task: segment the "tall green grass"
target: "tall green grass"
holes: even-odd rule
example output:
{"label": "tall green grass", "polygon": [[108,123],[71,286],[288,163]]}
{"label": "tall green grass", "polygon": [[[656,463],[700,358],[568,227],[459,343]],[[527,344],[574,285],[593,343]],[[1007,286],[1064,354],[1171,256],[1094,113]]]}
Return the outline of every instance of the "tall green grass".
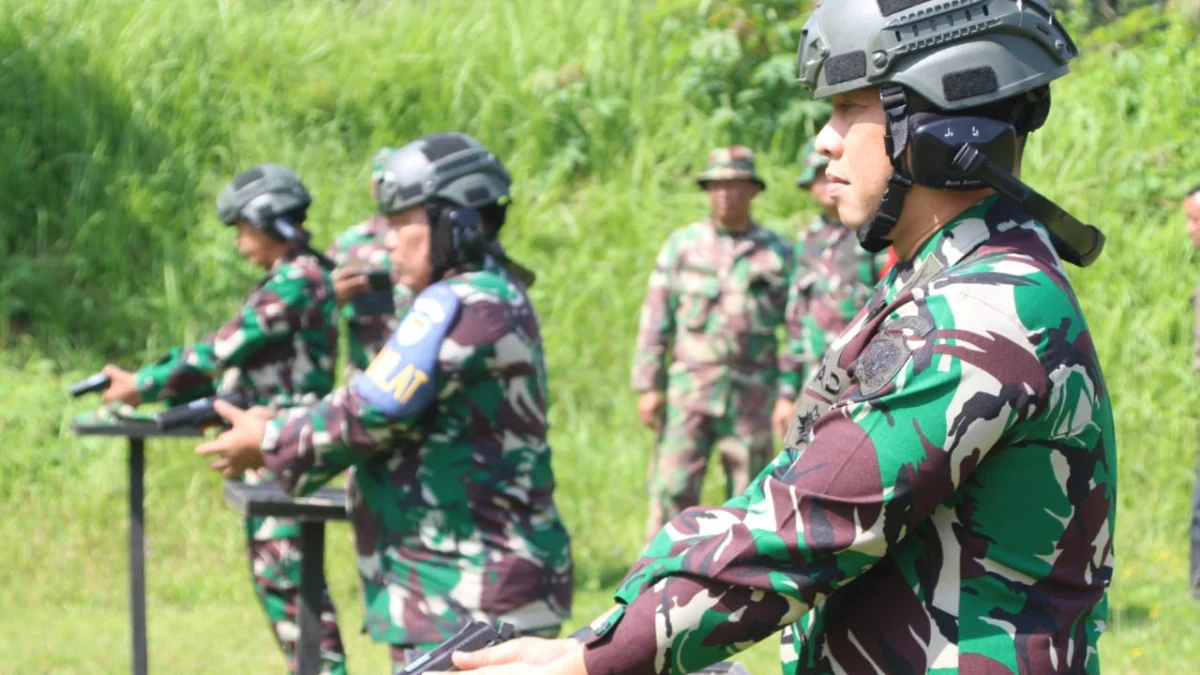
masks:
{"label": "tall green grass", "polygon": [[[745,21],[721,3],[620,0],[519,0],[418,2],[71,0],[43,3],[0,0],[0,346],[0,542],[0,654],[0,673],[119,672],[127,669],[123,455],[120,443],[72,438],[67,422],[82,406],[64,398],[65,383],[110,359],[131,365],[212,327],[229,312],[253,278],[212,213],[212,197],[236,171],[265,160],[290,164],[308,182],[316,199],[310,219],[318,243],[368,214],[366,162],[375,149],[437,130],[466,130],[497,150],[517,178],[515,206],[503,237],[513,253],[540,273],[532,295],[544,323],[551,374],[551,422],[560,504],[574,537],[579,587],[575,627],[593,616],[639,551],[645,505],[642,493],[651,439],[636,423],[627,377],[637,313],[655,251],[669,230],[704,215],[705,202],[690,181],[711,145],[743,141],[756,147],[770,189],[754,204],[760,218],[784,232],[810,206],[792,186],[798,148],[819,108],[798,99],[766,107],[763,91],[780,97],[771,53],[803,13],[779,14],[784,3],[749,3]],[[1200,659],[1199,608],[1186,591],[1186,526],[1197,451],[1189,295],[1199,274],[1176,201],[1200,176],[1194,111],[1200,108],[1196,25],[1153,11],[1078,39],[1087,54],[1055,91],[1050,123],[1031,140],[1023,175],[1032,185],[1108,234],[1108,249],[1093,269],[1071,272],[1092,326],[1115,403],[1121,461],[1116,570],[1110,627],[1100,646],[1108,672],[1186,672]],[[218,483],[183,443],[153,443],[147,476],[151,662],[172,672],[260,672],[280,667],[250,592],[235,516],[221,504]],[[348,635],[361,617],[347,532],[334,526],[327,565]],[[351,635],[352,665],[382,673],[382,651]],[[755,674],[776,672],[772,645],[763,644],[745,658]],[[778,123],[764,126],[736,113],[756,107]],[[709,92],[695,89],[707,76],[725,83]],[[722,492],[716,479],[705,488],[711,502]]]}

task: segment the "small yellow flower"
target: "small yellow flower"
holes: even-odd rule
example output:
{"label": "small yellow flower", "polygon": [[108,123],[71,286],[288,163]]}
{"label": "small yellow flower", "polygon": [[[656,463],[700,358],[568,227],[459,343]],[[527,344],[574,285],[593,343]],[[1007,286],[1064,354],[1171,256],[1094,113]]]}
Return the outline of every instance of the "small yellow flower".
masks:
{"label": "small yellow flower", "polygon": [[1160,561],[1167,561],[1170,557],[1170,552],[1166,550],[1161,550],[1157,555],[1157,559]]}
{"label": "small yellow flower", "polygon": [[1158,619],[1160,615],[1160,611],[1158,607],[1153,607],[1148,615],[1152,619]]}
{"label": "small yellow flower", "polygon": [[1122,571],[1122,578],[1129,578],[1132,574],[1132,570],[1129,568],[1127,568]]}
{"label": "small yellow flower", "polygon": [[1134,648],[1131,652],[1132,658],[1136,659],[1141,657],[1144,651],[1140,648]]}

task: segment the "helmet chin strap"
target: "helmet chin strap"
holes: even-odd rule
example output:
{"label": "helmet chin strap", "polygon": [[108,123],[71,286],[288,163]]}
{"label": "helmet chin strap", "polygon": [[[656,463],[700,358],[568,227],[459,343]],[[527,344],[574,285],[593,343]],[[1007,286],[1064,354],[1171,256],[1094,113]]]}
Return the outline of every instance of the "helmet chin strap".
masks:
{"label": "helmet chin strap", "polygon": [[889,178],[888,185],[872,220],[857,229],[856,234],[861,247],[871,253],[882,251],[892,243],[888,236],[897,224],[907,195],[913,183],[905,164],[905,155],[908,143],[908,124],[907,97],[902,85],[890,84],[880,88],[880,97],[887,119],[885,130],[885,145],[893,167],[893,172]]}

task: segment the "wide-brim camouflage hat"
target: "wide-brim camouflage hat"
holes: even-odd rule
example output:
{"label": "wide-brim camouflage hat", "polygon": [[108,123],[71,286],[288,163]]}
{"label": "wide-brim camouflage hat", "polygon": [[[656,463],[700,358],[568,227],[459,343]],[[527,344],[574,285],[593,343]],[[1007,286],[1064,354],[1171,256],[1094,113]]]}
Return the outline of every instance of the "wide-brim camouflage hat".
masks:
{"label": "wide-brim camouflage hat", "polygon": [[695,179],[702,189],[707,189],[707,185],[710,181],[723,180],[748,180],[757,184],[761,189],[765,190],[767,186],[765,182],[756,172],[754,153],[744,146],[733,146],[714,149],[709,155],[706,170]]}
{"label": "wide-brim camouflage hat", "polygon": [[806,188],[812,185],[815,181],[819,172],[825,168],[829,163],[829,159],[815,150],[815,141],[810,140],[806,145],[803,151],[804,164],[804,168],[801,174],[797,179],[796,183],[798,187]]}

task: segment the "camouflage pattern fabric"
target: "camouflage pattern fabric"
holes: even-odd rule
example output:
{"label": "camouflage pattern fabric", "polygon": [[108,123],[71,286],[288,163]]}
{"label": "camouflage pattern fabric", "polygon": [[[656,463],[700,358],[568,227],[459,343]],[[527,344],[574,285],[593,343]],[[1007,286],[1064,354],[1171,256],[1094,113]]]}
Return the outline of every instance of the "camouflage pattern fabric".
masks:
{"label": "camouflage pattern fabric", "polygon": [[[349,361],[346,377],[347,382],[364,370],[395,329],[397,324],[397,315],[403,311],[403,303],[394,303],[394,312],[385,314],[367,314],[360,312],[360,303],[348,302],[341,308],[341,314],[347,323],[347,349]],[[388,230],[387,220],[378,214],[367,220],[349,228],[337,237],[327,254],[339,267],[366,270],[391,270],[392,267],[385,241]],[[411,297],[411,292],[393,280],[393,299],[404,301]]]}
{"label": "camouflage pattern fabric", "polygon": [[[336,298],[330,277],[314,257],[293,251],[281,258],[253,289],[234,318],[189,348],[174,348],[164,358],[138,371],[135,376],[142,400],[166,400],[173,405],[204,396],[214,389],[220,394],[239,389],[249,394],[255,404],[278,408],[313,403],[332,390],[337,341]],[[256,594],[291,669],[295,669],[295,648],[298,637],[298,603],[301,565],[298,522],[290,518],[246,518],[245,531],[251,572]],[[345,659],[333,604],[326,589],[323,607],[322,673],[336,675],[345,672]],[[269,471],[248,471],[242,478],[252,485],[275,479]]]}
{"label": "camouflage pattern fabric", "polygon": [[726,499],[743,492],[757,473],[770,462],[775,452],[770,423],[770,400],[742,400],[745,405],[741,415],[714,417],[669,402],[666,407],[663,431],[660,435],[649,477],[649,515],[646,527],[646,539],[656,534],[666,522],[688,507],[699,503],[711,452],[716,448],[726,479]]}
{"label": "camouflage pattern fabric", "polygon": [[660,251],[642,310],[632,377],[634,391],[665,390],[667,402],[666,418],[649,479],[650,513],[647,528],[653,533],[681,510],[697,503],[709,455],[715,443],[727,469],[727,486],[732,493],[741,492],[771,458],[770,410],[776,395],[778,366],[777,330],[783,321],[793,252],[784,238],[755,224],[745,233],[733,234],[705,220],[672,233]]}
{"label": "camouflage pattern fabric", "polygon": [[447,283],[461,303],[459,313],[437,353],[435,401],[416,418],[388,419],[353,387],[340,388],[314,407],[283,412],[268,426],[262,446],[267,467],[280,476],[283,488],[294,494],[305,495],[353,465],[355,482],[348,490],[366,612],[366,628],[375,641],[403,647],[433,648],[472,618],[510,622],[522,632],[556,631],[571,611],[573,573],[569,539],[552,499],[555,485],[546,435],[547,380],[539,323],[523,287],[503,270],[491,268],[450,277]]}
{"label": "camouflage pattern fabric", "polygon": [[855,234],[839,223],[827,221],[823,216],[814,220],[796,244],[794,255],[796,268],[788,293],[786,316],[787,343],[780,361],[780,377],[779,398],[795,401],[802,384],[815,370],[817,364],[831,342],[848,324],[867,302],[876,283],[884,254],[871,254],[859,246]]}
{"label": "camouflage pattern fabric", "polygon": [[210,394],[218,377],[217,393],[241,389],[260,405],[280,407],[309,404],[332,389],[337,340],[336,301],[330,278],[313,257],[292,251],[279,260],[254,288],[235,317],[188,348],[173,348],[165,357],[135,373],[138,390],[143,402],[164,400],[171,404],[182,403]]}
{"label": "camouflage pattern fabric", "polygon": [[708,156],[706,170],[696,178],[697,182],[704,189],[709,181],[722,180],[747,180],[757,183],[761,188],[766,189],[766,183],[756,172],[756,164],[753,152],[744,146],[732,146],[730,147],[713,149]]}
{"label": "camouflage pattern fabric", "polygon": [[[250,560],[255,589],[281,649],[284,653],[290,673],[296,673],[298,666],[297,644],[300,636],[298,617],[299,590],[301,582],[302,557],[299,537],[275,537],[271,521],[291,527],[296,525],[294,520],[253,518],[246,521],[248,532],[255,522],[272,537],[265,539],[255,539],[256,533],[249,531]],[[321,590],[323,595],[320,613],[322,629],[320,649],[322,675],[346,675],[346,659],[332,599],[327,586]]]}
{"label": "camouflage pattern fabric", "polygon": [[725,658],[786,627],[780,652],[785,673],[1100,673],[1097,643],[1106,621],[1116,503],[1116,446],[1109,396],[1085,318],[1043,227],[1013,206],[992,196],[969,209],[930,239],[910,263],[898,263],[848,329],[835,340],[800,401],[783,451],[744,494],[719,507],[689,509],[666,525],[615,594],[619,604],[587,630],[585,657],[589,673],[687,673]]}

